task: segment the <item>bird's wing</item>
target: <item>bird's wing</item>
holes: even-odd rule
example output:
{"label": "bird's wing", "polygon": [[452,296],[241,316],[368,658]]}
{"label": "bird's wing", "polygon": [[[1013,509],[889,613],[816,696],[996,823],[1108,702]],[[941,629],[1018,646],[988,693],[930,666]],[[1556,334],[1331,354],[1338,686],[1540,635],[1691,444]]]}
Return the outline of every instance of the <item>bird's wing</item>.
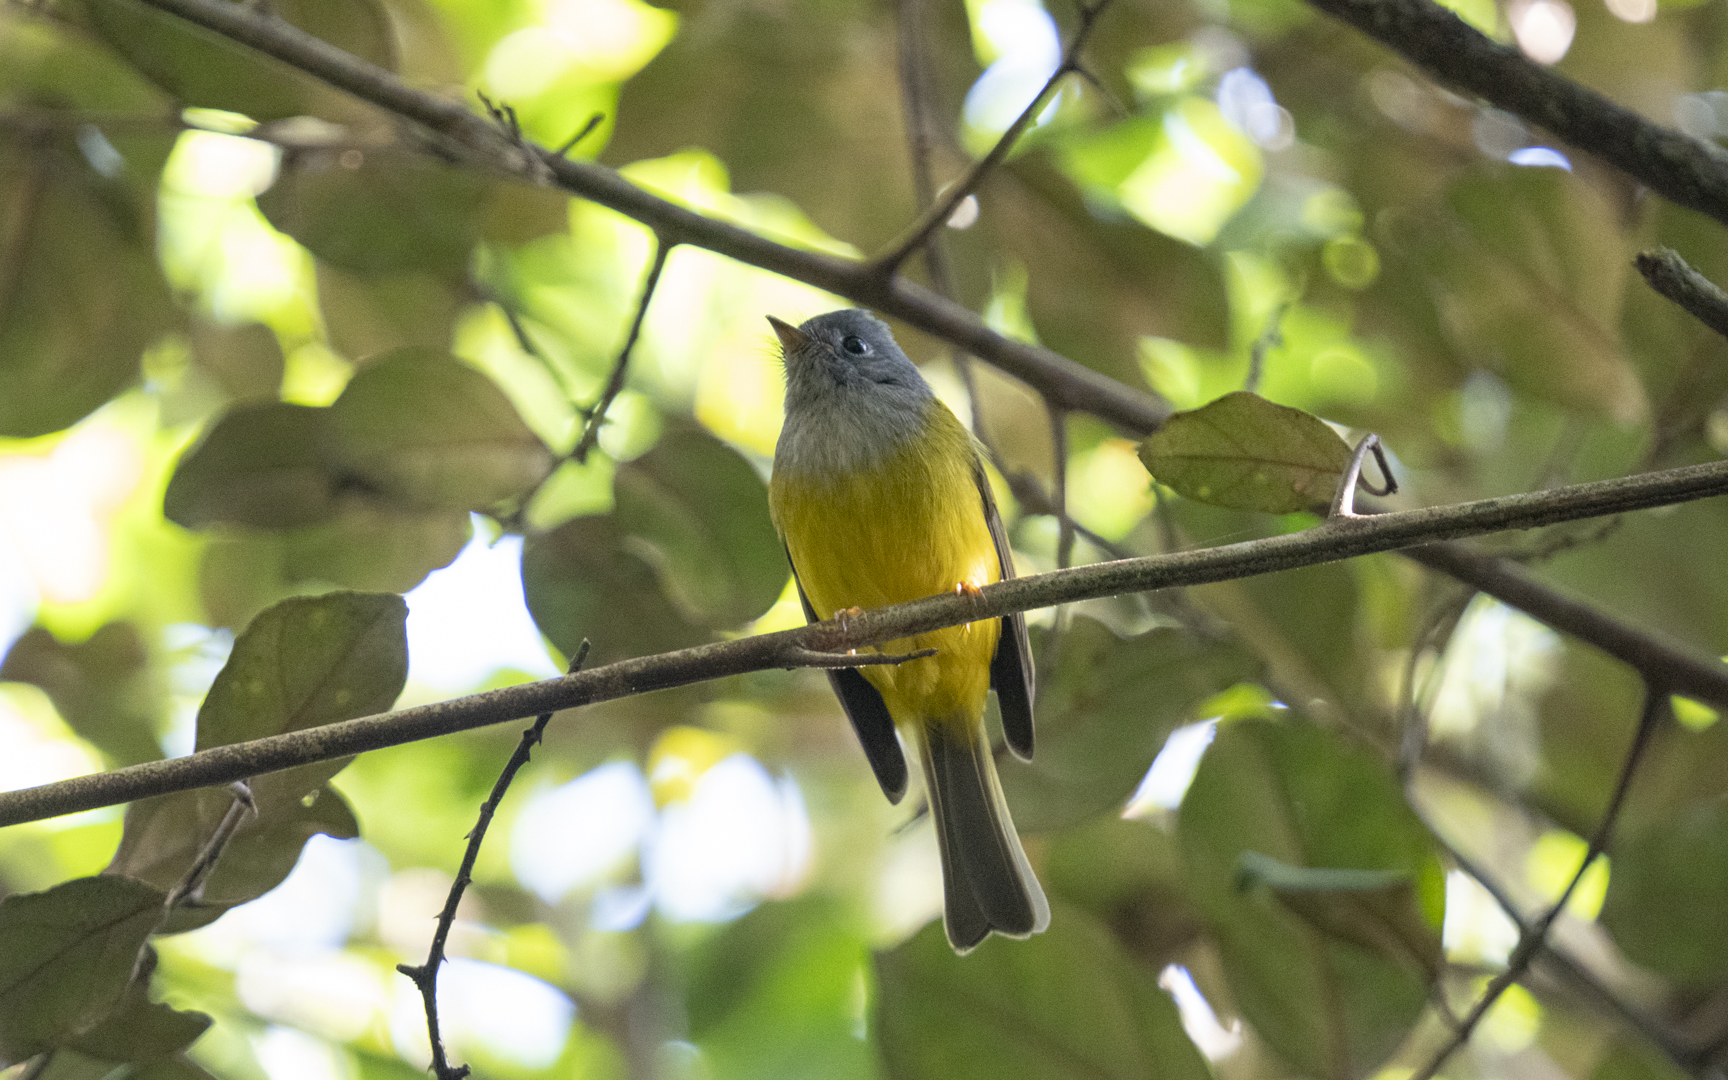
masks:
{"label": "bird's wing", "polygon": [[[1002,630],[991,666],[991,685],[997,692],[1005,741],[1013,753],[1024,761],[1032,758],[1034,746],[1033,706],[1035,687],[1035,673],[1024,614],[1017,612],[1002,619]],[[999,562],[1001,580],[1015,578],[1012,554],[1005,528],[995,504],[988,478],[980,460],[975,463],[974,478]]]}
{"label": "bird's wing", "polygon": [[[828,679],[852,725],[881,788],[891,803],[898,803],[907,790],[908,771],[904,753],[896,735],[894,722],[881,695],[855,668],[827,669]],[[809,623],[821,622],[806,595],[794,563],[793,575],[803,609]]]}

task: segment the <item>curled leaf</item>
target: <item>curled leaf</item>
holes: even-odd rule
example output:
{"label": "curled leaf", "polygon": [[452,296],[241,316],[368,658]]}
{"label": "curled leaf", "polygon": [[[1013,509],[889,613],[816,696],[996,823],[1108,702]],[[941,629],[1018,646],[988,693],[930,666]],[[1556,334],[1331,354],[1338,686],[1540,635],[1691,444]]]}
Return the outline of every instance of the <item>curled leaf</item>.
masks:
{"label": "curled leaf", "polygon": [[1307,509],[1329,500],[1350,459],[1351,451],[1340,436],[1319,418],[1297,409],[1275,404],[1245,390],[1226,395],[1199,409],[1173,414],[1161,429],[1142,441],[1139,458],[1156,480],[1192,499],[1230,508],[1282,514]]}

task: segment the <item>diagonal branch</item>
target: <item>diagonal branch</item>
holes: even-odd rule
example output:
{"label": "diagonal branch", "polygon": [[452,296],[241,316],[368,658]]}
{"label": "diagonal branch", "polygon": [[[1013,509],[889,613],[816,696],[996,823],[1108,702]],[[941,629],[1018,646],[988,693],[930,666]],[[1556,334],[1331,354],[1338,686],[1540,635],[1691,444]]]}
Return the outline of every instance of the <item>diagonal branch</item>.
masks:
{"label": "diagonal branch", "polygon": [[896,275],[886,280],[867,263],[790,246],[678,205],[634,185],[612,169],[591,162],[564,158],[528,143],[520,143],[459,103],[413,89],[392,73],[357,58],[253,6],[218,0],[103,0],[118,3],[140,2],[180,17],[264,53],[424,128],[449,154],[482,169],[536,183],[550,183],[646,224],[667,245],[690,244],[825,289],[901,320],[993,364],[1070,410],[1090,412],[1131,431],[1151,431],[1171,412],[1166,402],[1131,388],[1045,348],[1007,338],[990,330],[976,314]]}
{"label": "diagonal branch", "polygon": [[1644,703],[1638,725],[1602,819],[1590,840],[1580,865],[1557,900],[1539,919],[1524,930],[1502,973],[1494,978],[1444,1046],[1433,1055],[1425,1066],[1414,1073],[1410,1080],[1432,1080],[1451,1055],[1467,1043],[1480,1021],[1511,985],[1521,979],[1538,953],[1546,947],[1548,934],[1588,869],[1605,850],[1644,752],[1661,719],[1668,714],[1668,690],[1660,684],[1647,681]]}
{"label": "diagonal branch", "polygon": [[586,424],[579,440],[569,456],[578,462],[585,462],[588,453],[598,441],[600,429],[605,420],[607,411],[622,389],[629,360],[638,339],[670,250],[671,246],[656,236],[654,254],[644,282],[631,327],[603,391],[589,412]]}
{"label": "diagonal branch", "polygon": [[[955,625],[1073,601],[1221,581],[1485,533],[1533,527],[1728,494],[1728,461],[1450,506],[1328,521],[1304,531],[1206,549],[1095,564],[997,583],[974,595],[943,594],[850,617],[845,627],[833,622],[615,663],[573,675],[255,740],[0,795],[0,827],[222,782],[530,716],[751,671],[805,666],[804,650],[836,654]],[[1641,644],[1627,650],[1645,662],[1638,668],[1648,683],[1728,709],[1728,666],[1685,646],[1641,634]]]}
{"label": "diagonal branch", "polygon": [[929,205],[915,222],[881,255],[870,263],[871,272],[883,278],[893,277],[907,258],[926,243],[933,232],[949,219],[965,198],[973,193],[986,176],[1000,165],[1024,132],[1042,111],[1056,88],[1065,77],[1080,70],[1079,54],[1111,0],[1095,0],[1090,5],[1082,4],[1080,24],[1063,53],[1060,63],[1035,97],[996,142],[985,156],[976,162],[960,181],[951,185],[941,198]]}
{"label": "diagonal branch", "polygon": [[1728,223],[1728,154],[1716,146],[1653,123],[1634,112],[1526,58],[1516,47],[1495,43],[1432,0],[1308,0],[1312,4],[1397,51],[1441,81],[1517,115],[1628,174],[1671,201]]}

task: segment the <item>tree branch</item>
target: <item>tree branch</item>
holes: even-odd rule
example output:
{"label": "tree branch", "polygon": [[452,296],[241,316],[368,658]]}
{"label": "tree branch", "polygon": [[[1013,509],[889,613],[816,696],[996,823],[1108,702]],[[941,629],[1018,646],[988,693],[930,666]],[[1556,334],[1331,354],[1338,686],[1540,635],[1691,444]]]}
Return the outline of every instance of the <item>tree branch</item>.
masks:
{"label": "tree branch", "polygon": [[1692,267],[1675,251],[1665,246],[1636,255],[1634,263],[1651,288],[1685,310],[1718,334],[1728,338],[1728,294]]}
{"label": "tree branch", "polygon": [[[1206,549],[1095,564],[997,583],[975,595],[945,594],[849,616],[845,627],[832,621],[786,631],[628,660],[573,675],[284,734],[0,795],[0,827],[205,786],[553,711],[752,671],[805,666],[804,650],[838,654],[955,625],[1073,601],[1221,581],[1485,533],[1533,527],[1728,494],[1728,461],[1450,506],[1330,520],[1304,531]],[[1649,663],[1648,681],[1716,706],[1728,709],[1728,667],[1686,648],[1649,639],[1631,652]]]}
{"label": "tree branch", "polygon": [[569,457],[580,463],[585,461],[588,453],[598,441],[599,433],[609,408],[622,389],[629,361],[645,320],[646,313],[655,293],[671,247],[656,236],[654,253],[642,289],[631,327],[612,370],[607,383],[588,415],[585,427]]}
{"label": "tree branch", "polygon": [[1308,0],[1313,5],[1382,42],[1445,83],[1521,117],[1633,177],[1671,201],[1728,223],[1728,154],[1713,145],[1650,122],[1638,114],[1526,58],[1516,47],[1495,43],[1432,0]]}
{"label": "tree branch", "polygon": [[991,331],[975,314],[898,275],[885,279],[868,263],[792,247],[675,204],[637,187],[613,170],[591,162],[567,159],[531,144],[521,144],[459,103],[412,89],[390,72],[360,60],[251,5],[215,0],[102,0],[117,3],[140,2],[175,15],[251,47],[420,126],[442,141],[446,150],[483,168],[536,183],[549,182],[647,225],[668,245],[689,244],[816,286],[892,316],[994,364],[1069,410],[1090,412],[1133,432],[1154,430],[1170,412],[1169,405],[1042,347],[1015,341]]}

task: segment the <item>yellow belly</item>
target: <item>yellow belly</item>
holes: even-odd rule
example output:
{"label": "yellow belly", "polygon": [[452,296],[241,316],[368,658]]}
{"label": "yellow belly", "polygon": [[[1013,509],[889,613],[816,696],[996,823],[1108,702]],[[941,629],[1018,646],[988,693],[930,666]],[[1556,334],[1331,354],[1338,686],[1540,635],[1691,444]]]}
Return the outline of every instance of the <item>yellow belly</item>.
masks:
{"label": "yellow belly", "polygon": [[[777,462],[770,490],[771,511],[812,608],[824,620],[849,607],[873,608],[953,591],[961,582],[978,588],[1000,580],[1000,569],[973,474],[974,451],[967,433],[944,405],[932,399],[925,433],[869,469],[838,477],[811,477]],[[895,654],[935,648],[937,655],[896,666],[870,666],[858,669],[879,691],[897,723],[937,720],[971,725],[982,714],[989,683],[989,665],[998,640],[999,621],[989,620],[886,643],[875,650]]]}

